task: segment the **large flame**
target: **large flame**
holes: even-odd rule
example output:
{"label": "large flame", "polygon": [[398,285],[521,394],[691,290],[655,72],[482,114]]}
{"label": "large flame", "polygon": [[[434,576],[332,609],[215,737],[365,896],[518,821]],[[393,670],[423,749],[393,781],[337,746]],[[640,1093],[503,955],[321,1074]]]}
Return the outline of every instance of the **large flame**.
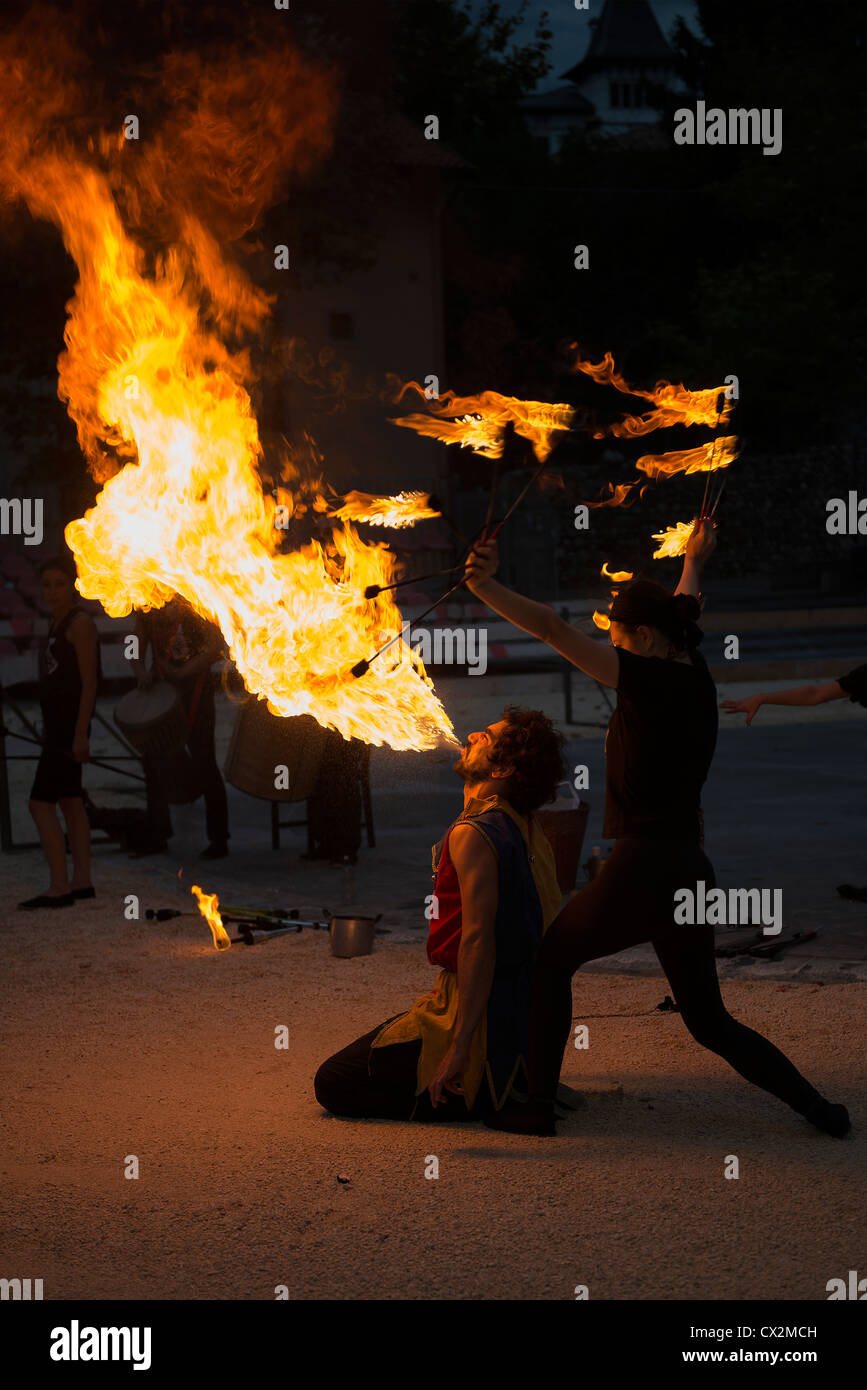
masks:
{"label": "large flame", "polygon": [[[290,51],[255,59],[245,54],[204,77],[191,57],[171,62],[164,93],[175,108],[164,129],[138,152],[119,136],[76,149],[63,134],[62,109],[52,109],[58,129],[40,129],[43,80],[37,54],[22,55],[16,40],[0,54],[1,188],[58,225],[79,272],[59,365],[59,387],[94,475],[105,484],[93,508],[66,528],[84,597],[98,599],[113,618],[162,605],[175,593],[219,625],[244,684],[280,716],[308,713],[345,736],[400,748],[430,748],[454,732],[417,655],[401,643],[356,680],[351,668],[379,646],[381,631],[401,630],[401,616],[390,594],[365,601],[365,587],[390,583],[394,563],[384,545],[365,545],[348,521],[332,518],[333,534],[285,554],[274,498],[264,493],[258,469],[262,452],[249,392],[255,376],[248,355],[236,343],[262,323],[268,300],[224,254],[225,245],[248,230],[286,175],[327,150],[335,102],[329,79]],[[162,236],[162,254],[145,254],[157,231]]]}
{"label": "large flame", "polygon": [[693,449],[676,451],[655,455],[644,455],[637,460],[635,466],[653,479],[672,476],[679,473],[687,474],[715,471],[728,466],[737,457],[739,440],[736,436],[727,436],[703,444]]}
{"label": "large flame", "polygon": [[221,950],[229,949],[231,945],[231,940],[224,928],[219,910],[218,895],[205,893],[197,885],[193,885],[190,892],[195,896],[200,912],[210,927],[215,948]]}
{"label": "large flame", "polygon": [[[596,439],[609,434],[618,437],[634,437],[646,434],[662,427],[699,424],[717,426],[727,423],[733,408],[733,400],[726,394],[720,403],[723,386],[690,391],[684,386],[661,381],[650,391],[630,386],[616,368],[612,354],[607,352],[600,363],[594,364],[577,356],[572,365],[572,370],[581,372],[598,382],[612,385],[621,393],[648,400],[655,406],[653,410],[641,416],[630,415],[593,433]],[[577,344],[573,344],[572,349],[577,351]]]}
{"label": "large flame", "polygon": [[511,422],[517,434],[530,441],[539,463],[549,456],[558,433],[570,430],[575,414],[574,408],[569,405],[520,400],[488,390],[474,396],[460,397],[450,390],[435,398],[429,398],[419,383],[411,382],[404,386],[401,394],[413,389],[425,400],[426,414],[412,414],[395,419],[394,423],[448,444],[457,443],[483,456],[495,459],[502,455],[506,425]]}

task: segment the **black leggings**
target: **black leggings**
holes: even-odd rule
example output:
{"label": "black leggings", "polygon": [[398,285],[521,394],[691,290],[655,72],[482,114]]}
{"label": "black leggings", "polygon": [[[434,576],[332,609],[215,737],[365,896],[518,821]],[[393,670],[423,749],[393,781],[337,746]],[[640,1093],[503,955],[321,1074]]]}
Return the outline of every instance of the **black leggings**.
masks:
{"label": "black leggings", "polygon": [[565,1049],[572,1030],[572,976],[583,963],[650,941],[668,980],[685,1025],[698,1043],[723,1057],[741,1076],[776,1096],[803,1115],[820,1095],[777,1048],[761,1035],[733,1019],[724,1006],[717,977],[712,926],[674,925],[674,894],[678,888],[693,888],[702,878],[708,889],[716,884],[712,864],[696,844],[620,838],[597,878],[573,898],[546,932],[538,958],[531,1009],[530,1092],[539,1099],[553,1100]]}
{"label": "black leggings", "polygon": [[463,1097],[443,1090],[443,1103],[434,1108],[427,1091],[416,1097],[417,1073],[421,1042],[414,1040],[374,1049],[371,1044],[390,1018],[335,1054],[320,1066],[313,1081],[316,1098],[325,1110],[342,1117],[435,1121],[456,1121],[474,1118],[484,1110],[487,1085],[483,1082],[473,1110],[469,1112]]}

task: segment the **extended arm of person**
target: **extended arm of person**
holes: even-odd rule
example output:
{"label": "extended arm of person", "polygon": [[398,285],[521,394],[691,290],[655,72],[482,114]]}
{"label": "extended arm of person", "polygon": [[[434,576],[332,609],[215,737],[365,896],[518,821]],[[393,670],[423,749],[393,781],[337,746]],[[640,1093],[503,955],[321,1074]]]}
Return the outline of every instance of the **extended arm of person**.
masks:
{"label": "extended arm of person", "polygon": [[696,519],[684,553],[682,574],[675,593],[688,593],[699,599],[702,595],[702,580],[705,564],[716,547],[717,541],[714,522],[708,517],[701,519]]}
{"label": "extended arm of person", "polygon": [[468,561],[467,587],[489,607],[515,625],[549,645],[573,665],[606,686],[616,687],[619,675],[619,664],[616,649],[610,644],[596,640],[574,628],[546,605],[529,599],[507,588],[493,578],[498,562],[496,541],[476,543]]}
{"label": "extended arm of person", "polygon": [[829,701],[847,697],[847,693],[837,680],[822,685],[804,686],[776,692],[760,692],[741,700],[723,700],[720,707],[727,712],[742,712],[747,715],[746,724],[749,726],[762,704],[773,704],[787,706],[813,706]]}
{"label": "extended arm of person", "polygon": [[450,1047],[429,1085],[429,1093],[434,1106],[442,1102],[442,1089],[462,1094],[461,1078],[469,1057],[471,1040],[486,1008],[493,981],[496,958],[495,926],[498,898],[497,862],[493,851],[484,838],[471,825],[455,826],[449,837],[449,853],[458,877],[462,909],[461,939],[457,967],[458,989],[458,1009],[455,1028]]}

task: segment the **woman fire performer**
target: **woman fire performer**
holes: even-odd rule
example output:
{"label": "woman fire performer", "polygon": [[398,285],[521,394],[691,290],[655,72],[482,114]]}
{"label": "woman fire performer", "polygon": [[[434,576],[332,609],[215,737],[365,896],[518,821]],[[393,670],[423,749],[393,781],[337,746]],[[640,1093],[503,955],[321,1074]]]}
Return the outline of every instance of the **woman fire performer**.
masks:
{"label": "woman fire performer", "polygon": [[708,890],[716,885],[713,868],[702,847],[700,798],[715,748],[718,722],[716,688],[697,646],[704,636],[697,624],[702,570],[716,543],[712,521],[696,521],[686,549],[682,578],[673,596],[654,581],[638,580],[619,590],[610,611],[610,646],[575,630],[548,607],[510,591],[494,579],[497,565],[496,543],[477,543],[469,562],[468,588],[494,611],[546,643],[590,677],[618,692],[606,739],[606,803],[603,835],[616,841],[602,872],[567,904],[544,937],[537,962],[530,1017],[529,1104],[499,1113],[487,1122],[495,1128],[530,1134],[555,1134],[554,1101],[563,1054],[572,1029],[572,976],[582,964],[651,941],[687,1028],[699,1043],[720,1055],[745,1078],[780,1098],[821,1130],[841,1138],[851,1126],[845,1106],[828,1102],[767,1039],[733,1019],[724,1006],[717,977],[713,926],[674,924],[674,893],[703,879]]}

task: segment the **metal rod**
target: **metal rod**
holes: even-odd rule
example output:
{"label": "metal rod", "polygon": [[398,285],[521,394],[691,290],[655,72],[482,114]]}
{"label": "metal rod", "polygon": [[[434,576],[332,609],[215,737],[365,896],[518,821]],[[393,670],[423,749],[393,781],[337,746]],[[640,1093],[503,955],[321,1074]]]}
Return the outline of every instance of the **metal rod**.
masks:
{"label": "metal rod", "polygon": [[545,459],[536,469],[515,500],[510,506],[502,520],[497,525],[489,539],[493,541],[500,533],[506,523],[510,518],[533,484],[541,475],[548,463]]}
{"label": "metal rod", "polygon": [[705,515],[705,506],[707,501],[709,485],[719,438],[719,430],[723,405],[719,402],[718,407],[717,420],[715,426],[715,433],[712,452],[705,485],[701,508],[699,514],[699,520],[703,519]]}
{"label": "metal rod", "polygon": [[[68,758],[72,757],[71,750],[50,745],[40,739],[29,737],[7,729],[3,726],[3,734],[41,747],[45,751],[59,753]],[[122,769],[117,768],[111,764],[92,758],[83,766],[92,766],[111,771],[144,782],[144,776]],[[36,755],[28,755],[32,758]]]}
{"label": "metal rod", "polygon": [[445,576],[465,570],[465,563],[461,561],[459,565],[443,568],[420,576],[408,577],[387,585],[370,585],[365,588],[364,595],[365,599],[372,599],[384,592],[390,591],[416,583],[421,583],[433,578]]}
{"label": "metal rod", "polygon": [[726,471],[714,501],[707,514],[709,517],[713,517],[714,513],[715,513],[728,480],[728,472]]}
{"label": "metal rod", "polygon": [[140,756],[134,747],[120,732],[117,727],[109,723],[97,709],[93,709],[92,718],[101,724],[106,730],[111,735],[136,758],[140,760]]}
{"label": "metal rod", "polygon": [[[489,536],[485,533],[486,540],[494,541],[533,484],[541,475],[547,464],[547,459],[540,463],[507,511],[504,517]],[[391,639],[384,646],[373,653],[370,658],[359,661],[351,670],[351,674],[356,680],[367,673],[373,660],[402,638],[402,632]],[[419,623],[462,586],[465,580],[463,575],[457,582],[413,620]],[[489,518],[492,518],[493,498],[489,505]]]}
{"label": "metal rod", "polygon": [[[352,667],[350,674],[357,680],[368,671],[373,660],[384,652],[396,641],[401,640],[403,632],[399,632],[382,647],[373,652],[370,658],[362,660]],[[414,622],[419,622],[433,611],[459,588],[463,585],[465,578],[461,577],[453,586],[436,600],[423,612],[415,618]]]}
{"label": "metal rod", "polygon": [[494,461],[489,500],[483,534],[483,537],[487,537],[491,527],[499,483],[500,471],[500,460],[499,458]]}

